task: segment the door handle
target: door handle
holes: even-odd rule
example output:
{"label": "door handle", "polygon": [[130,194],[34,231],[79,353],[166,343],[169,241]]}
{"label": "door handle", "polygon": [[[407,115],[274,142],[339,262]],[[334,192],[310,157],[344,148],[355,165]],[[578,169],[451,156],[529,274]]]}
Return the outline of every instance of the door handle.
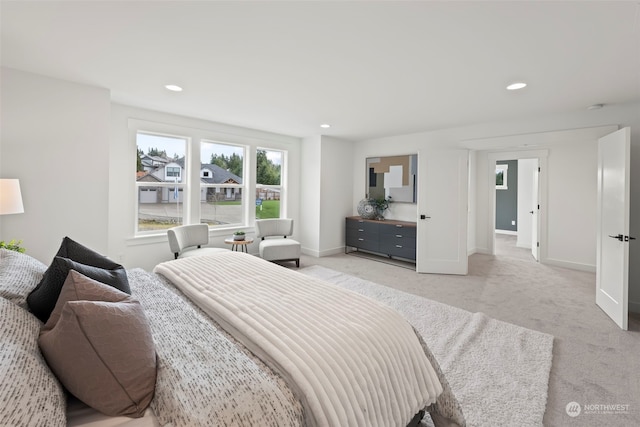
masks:
{"label": "door handle", "polygon": [[628,236],[624,236],[624,241],[627,242],[631,240],[636,240],[636,238],[634,237]]}
{"label": "door handle", "polygon": [[427,216],[423,214],[421,214],[420,217],[421,220],[428,219],[432,218],[429,216]]}
{"label": "door handle", "polygon": [[619,234],[615,236],[611,235],[609,235],[609,237],[614,238],[620,241],[624,241],[624,236],[621,234]]}
{"label": "door handle", "polygon": [[534,214],[534,211],[531,211],[528,213],[533,214]]}

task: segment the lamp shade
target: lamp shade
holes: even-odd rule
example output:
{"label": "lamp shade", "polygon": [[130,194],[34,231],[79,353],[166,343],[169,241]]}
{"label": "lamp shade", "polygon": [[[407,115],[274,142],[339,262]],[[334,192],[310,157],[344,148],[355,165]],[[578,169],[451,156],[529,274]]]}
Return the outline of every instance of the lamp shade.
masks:
{"label": "lamp shade", "polygon": [[19,179],[0,179],[0,215],[23,213],[24,211],[19,182]]}

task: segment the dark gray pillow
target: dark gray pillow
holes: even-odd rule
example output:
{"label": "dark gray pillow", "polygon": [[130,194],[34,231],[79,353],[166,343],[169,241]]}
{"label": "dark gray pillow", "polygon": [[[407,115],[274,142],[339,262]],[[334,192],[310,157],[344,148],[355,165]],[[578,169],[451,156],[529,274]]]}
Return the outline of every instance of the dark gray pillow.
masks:
{"label": "dark gray pillow", "polygon": [[118,264],[117,264],[108,258],[81,244],[65,236],[58,251],[55,256],[60,257],[67,258],[79,263],[106,269],[112,269],[115,267],[122,267]]}
{"label": "dark gray pillow", "polygon": [[57,254],[38,285],[27,297],[28,306],[32,313],[42,321],[46,323],[54,308],[64,282],[70,270],[75,270],[99,282],[107,284],[128,294],[131,293],[126,272],[124,267],[70,239],[66,236]]}

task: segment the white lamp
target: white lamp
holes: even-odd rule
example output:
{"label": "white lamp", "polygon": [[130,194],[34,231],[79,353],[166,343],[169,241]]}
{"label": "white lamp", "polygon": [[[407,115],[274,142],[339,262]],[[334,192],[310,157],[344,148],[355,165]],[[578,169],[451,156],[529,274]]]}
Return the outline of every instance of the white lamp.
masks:
{"label": "white lamp", "polygon": [[0,215],[23,213],[24,209],[21,194],[20,187],[18,179],[0,179]]}

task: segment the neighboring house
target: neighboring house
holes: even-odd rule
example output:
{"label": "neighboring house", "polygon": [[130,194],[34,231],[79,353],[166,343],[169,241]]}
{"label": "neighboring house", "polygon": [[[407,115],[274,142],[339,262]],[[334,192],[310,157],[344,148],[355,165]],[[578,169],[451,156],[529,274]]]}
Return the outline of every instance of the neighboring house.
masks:
{"label": "neighboring house", "polygon": [[[160,182],[179,183],[183,182],[184,166],[184,158],[176,160],[165,160],[164,164],[160,165],[143,175],[137,177],[137,182]],[[183,202],[182,188],[168,187],[153,187],[145,186],[139,188],[139,203],[164,203]],[[202,184],[242,184],[242,178],[214,164],[201,164],[200,177]],[[233,187],[204,187],[201,191],[200,202],[230,201],[241,199],[241,189]]]}
{"label": "neighboring house", "polygon": [[266,200],[280,200],[280,191],[279,189],[269,188],[259,188],[261,189],[256,189],[256,197],[257,199]]}
{"label": "neighboring house", "polygon": [[[215,164],[201,164],[201,169],[200,174],[201,182],[208,184],[223,184],[227,183],[232,184],[242,184],[242,178],[230,172]],[[225,187],[217,187],[213,188],[201,188],[201,201],[206,201],[237,200],[241,199],[241,189],[233,187],[223,188]]]}
{"label": "neighboring house", "polygon": [[157,168],[162,166],[168,163],[172,159],[167,159],[163,157],[157,156],[152,156],[145,154],[140,157],[143,168],[145,172],[150,172]]}

